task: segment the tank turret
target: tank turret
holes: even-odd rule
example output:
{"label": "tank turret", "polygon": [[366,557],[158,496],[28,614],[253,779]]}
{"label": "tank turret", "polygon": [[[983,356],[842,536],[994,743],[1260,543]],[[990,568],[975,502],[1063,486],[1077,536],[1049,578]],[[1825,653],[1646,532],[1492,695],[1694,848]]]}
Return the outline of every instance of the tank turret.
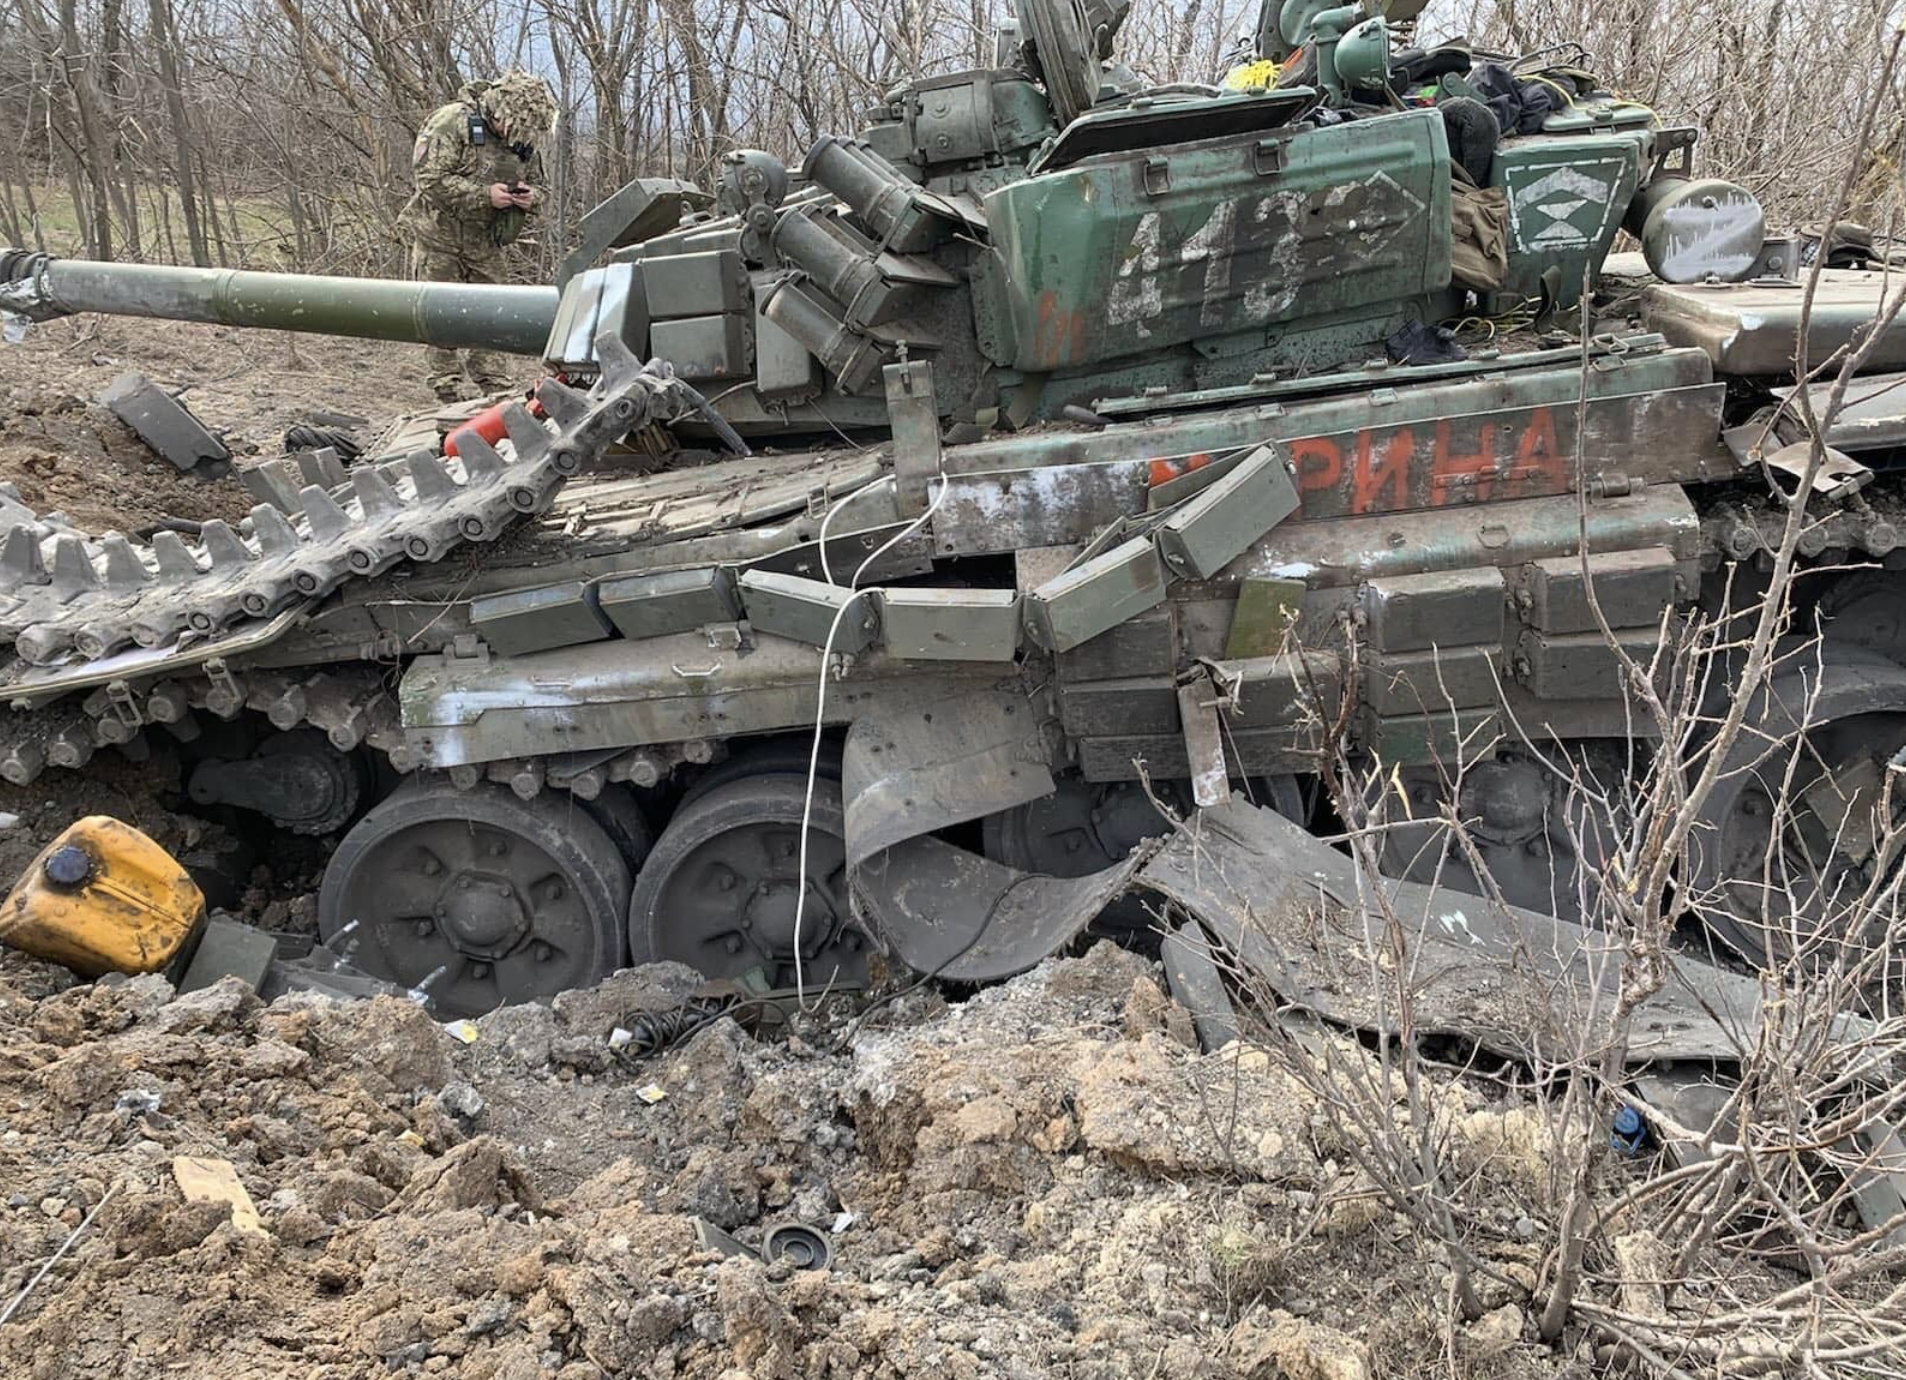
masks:
{"label": "tank turret", "polygon": [[[558,288],[419,283],[73,261],[0,251],[0,308],[29,316],[97,311],[495,349],[534,356],[572,380],[595,376],[595,339],[612,333],[637,357],[664,359],[745,434],[802,436],[889,429],[884,371],[903,361],[931,362],[935,415],[965,425],[1010,427],[1161,392],[1205,392],[1382,358],[1418,362],[1452,354],[1433,328],[1461,318],[1525,317],[1576,302],[1626,224],[1663,279],[1746,278],[1757,270],[1766,226],[1748,191],[1691,173],[1692,138],[1577,69],[1524,77],[1459,49],[1392,52],[1390,23],[1415,11],[1415,0],[1284,0],[1248,55],[1275,72],[1268,87],[1238,90],[1182,84],[1146,90],[1109,59],[1122,9],[1025,0],[1015,65],[932,77],[893,90],[858,134],[822,136],[797,163],[748,149],[728,154],[714,197],[669,178],[634,181],[584,216]],[[1520,111],[1505,129],[1492,111]]]}

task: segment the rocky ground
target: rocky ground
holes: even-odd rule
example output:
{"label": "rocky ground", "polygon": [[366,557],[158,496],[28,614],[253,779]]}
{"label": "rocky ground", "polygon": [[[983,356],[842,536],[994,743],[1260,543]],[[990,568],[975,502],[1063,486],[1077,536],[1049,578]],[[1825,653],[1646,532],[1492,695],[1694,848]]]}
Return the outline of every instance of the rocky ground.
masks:
{"label": "rocky ground", "polygon": [[[1529,1342],[1523,1290],[1494,1282],[1483,1321],[1447,1331],[1442,1252],[1378,1202],[1296,1085],[1256,1054],[1200,1055],[1152,963],[1104,943],[959,1003],[913,992],[850,1031],[835,1023],[759,1044],[725,1017],[669,1052],[625,1063],[609,1047],[613,1029],[693,986],[687,970],[638,969],[547,1008],[507,1008],[480,1021],[466,1044],[410,1003],[285,998],[265,1007],[233,981],[179,998],[156,976],[94,986],[15,954],[0,954],[0,1298],[6,1302],[92,1213],[90,1224],[0,1334],[6,1374],[31,1377],[443,1375],[478,1380],[629,1377],[1201,1377],[1526,1376],[1570,1373],[1568,1356]],[[812,1272],[722,1255],[697,1243],[698,1218],[757,1245],[765,1225],[788,1217],[820,1226],[832,1242],[834,1268]],[[261,1218],[249,1229],[223,1203],[184,1201],[170,1168],[180,1154],[229,1161]],[[1517,1175],[1502,1131],[1514,1114],[1453,1086],[1481,1172]],[[1536,1256],[1507,1186],[1496,1252],[1506,1276],[1533,1282]]]}

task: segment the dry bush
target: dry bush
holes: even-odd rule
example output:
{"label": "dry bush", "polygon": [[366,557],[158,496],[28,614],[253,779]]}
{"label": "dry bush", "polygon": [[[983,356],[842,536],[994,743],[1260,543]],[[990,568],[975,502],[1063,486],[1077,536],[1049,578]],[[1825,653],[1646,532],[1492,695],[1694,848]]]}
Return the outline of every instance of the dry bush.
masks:
{"label": "dry bush", "polygon": [[[1366,998],[1384,1035],[1372,1048],[1318,1035],[1259,974],[1233,967],[1269,1019],[1260,1038],[1314,1095],[1325,1118],[1391,1207],[1445,1247],[1452,1271],[1449,1328],[1482,1315],[1484,1294],[1514,1281],[1500,1223],[1505,1200],[1530,1214],[1543,1252],[1530,1303],[1536,1336],[1556,1346],[1575,1341],[1662,1377],[1767,1374],[1843,1377],[1906,1374],[1906,1211],[1856,1212],[1856,1197],[1880,1169],[1906,1170],[1906,1146],[1886,1130],[1906,1122],[1906,912],[1900,896],[1906,848],[1906,750],[1857,795],[1820,770],[1821,690],[1837,650],[1796,619],[1803,538],[1814,518],[1811,480],[1828,458],[1822,436],[1872,344],[1810,362],[1812,378],[1829,385],[1804,475],[1763,477],[1787,514],[1760,583],[1684,614],[1665,611],[1653,661],[1636,663],[1603,621],[1609,647],[1624,660],[1637,745],[1610,771],[1510,725],[1507,742],[1543,758],[1568,787],[1553,822],[1586,865],[1571,880],[1586,930],[1577,981],[1555,982],[1536,961],[1554,941],[1495,893],[1479,842],[1456,806],[1443,807],[1429,850],[1437,863],[1482,879],[1478,909],[1513,938],[1500,1005],[1525,1019],[1518,1059],[1449,1064],[1450,1052],[1419,1037],[1418,994],[1446,953],[1424,943],[1444,906],[1406,909],[1378,874],[1386,836],[1424,827],[1384,763],[1338,758],[1325,773],[1357,879]],[[1637,1013],[1719,951],[1688,940],[1707,921],[1741,917],[1744,902],[1759,909],[1761,942],[1720,960],[1759,980],[1761,1019],[1724,1025],[1733,1044],[1698,1117],[1673,1102],[1641,1103],[1633,1077]],[[1873,131],[1893,117],[1903,37],[1897,29],[1876,39],[1823,212],[1839,218],[1864,194]],[[1811,838],[1816,852],[1770,846],[1749,857],[1718,852],[1717,811],[1750,778],[1764,796],[1769,839]],[[1630,1160],[1611,1152],[1607,1127],[1623,1105],[1638,1106],[1666,1153]],[[1452,802],[1470,766],[1504,741],[1469,742],[1441,767]],[[1487,1077],[1517,1084],[1517,1107],[1476,1112],[1473,1092]],[[1906,289],[1892,286],[1875,324],[1897,320]],[[1824,853],[1855,857],[1854,868],[1809,865]],[[1839,812],[1814,789],[1824,780],[1840,794]]]}

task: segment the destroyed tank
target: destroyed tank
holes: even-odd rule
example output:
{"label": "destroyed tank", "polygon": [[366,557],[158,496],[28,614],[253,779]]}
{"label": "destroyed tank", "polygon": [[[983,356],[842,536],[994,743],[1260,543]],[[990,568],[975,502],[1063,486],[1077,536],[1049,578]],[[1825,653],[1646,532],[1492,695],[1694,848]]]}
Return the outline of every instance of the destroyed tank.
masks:
{"label": "destroyed tank", "polygon": [[[1645,656],[1675,610],[1714,603],[1777,537],[1784,514],[1765,477],[1791,441],[1800,244],[1770,235],[1751,195],[1693,170],[1694,130],[1669,127],[1572,66],[1521,70],[1569,100],[1511,128],[1446,80],[1470,59],[1391,50],[1391,14],[1301,0],[1266,7],[1247,55],[1272,84],[1148,89],[1107,61],[1118,15],[1063,0],[1027,0],[1001,64],[898,88],[858,136],[819,139],[796,169],[755,150],[728,156],[713,203],[683,183],[636,182],[591,214],[560,288],[391,283],[72,262],[13,252],[0,265],[0,306],[31,317],[87,309],[517,350],[549,371],[495,445],[426,416],[394,420],[348,471],[325,452],[264,463],[249,523],[135,542],[0,500],[5,690],[0,776],[17,783],[173,738],[193,800],[336,841],[319,893],[320,933],[359,965],[468,1013],[589,983],[631,960],[668,959],[767,987],[866,980],[871,963],[974,983],[1017,972],[1067,942],[1129,887],[1141,843],[1179,812],[1244,791],[1295,819],[1322,822],[1318,775],[1335,749],[1385,762],[1418,819],[1459,806],[1507,899],[1562,914],[1600,858],[1574,855],[1553,760],[1621,766],[1638,722],[1614,645]],[[1836,479],[1806,540],[1812,562],[1870,568],[1811,585],[1806,618],[1829,631],[1812,770],[1847,819],[1906,736],[1897,486],[1861,483],[1906,433],[1905,394],[1878,386],[1835,426]],[[1641,328],[1459,346],[1439,324],[1573,309],[1625,228],[1641,242]],[[1816,876],[1863,865],[1857,850],[1771,836],[1750,773],[1716,794],[1702,866],[1717,876],[1776,845],[1809,853]],[[1822,360],[1872,317],[1881,279],[1856,267],[1824,273],[1805,344]],[[1724,938],[1757,951],[1765,902],[1743,891]],[[1906,367],[1906,333],[1891,327],[1869,362]],[[1406,829],[1385,854],[1400,873],[1426,867]],[[1479,887],[1466,862],[1440,859],[1441,879]],[[1442,72],[1423,97],[1407,73]]]}

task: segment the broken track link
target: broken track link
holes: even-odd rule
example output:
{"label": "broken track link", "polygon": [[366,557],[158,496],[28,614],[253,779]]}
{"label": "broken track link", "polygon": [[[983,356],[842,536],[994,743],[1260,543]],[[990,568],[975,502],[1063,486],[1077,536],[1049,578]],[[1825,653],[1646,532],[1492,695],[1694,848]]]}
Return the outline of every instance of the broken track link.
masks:
{"label": "broken track link", "polygon": [[[163,624],[177,640],[201,640],[404,560],[438,559],[458,543],[493,540],[522,516],[545,511],[566,478],[629,430],[673,421],[696,405],[665,364],[642,365],[616,338],[597,342],[604,373],[587,394],[546,379],[537,392],[555,432],[517,406],[505,414],[514,454],[507,457],[474,437],[462,438],[462,482],[447,461],[420,451],[401,464],[354,474],[348,492],[309,486],[301,496],[316,520],[294,524],[274,507],[255,508],[249,537],[222,523],[208,524],[196,554],[174,533],[161,533],[143,550],[116,533],[89,540],[59,514],[35,515],[10,486],[0,486],[0,566],[11,578],[13,594],[0,594],[0,641],[12,636],[65,663],[109,654]],[[386,684],[391,667],[364,663],[275,670],[232,668],[216,657],[170,668],[162,659],[138,678],[91,683],[87,691],[0,715],[0,781],[27,786],[50,767],[82,770],[102,747],[143,761],[151,728],[188,742],[200,733],[199,712],[229,720],[251,709],[282,731],[316,727],[339,752],[367,745],[405,774],[417,765],[404,737],[397,705]],[[556,772],[549,784],[589,791],[600,772]],[[58,621],[32,621],[31,614],[52,609]]]}
{"label": "broken track link", "polygon": [[[33,783],[49,768],[83,769],[98,751],[110,747],[137,761],[150,753],[149,734],[159,731],[181,742],[192,742],[202,733],[201,715],[229,721],[248,711],[260,714],[279,732],[315,728],[341,754],[365,747],[381,755],[394,771],[407,776],[419,766],[402,728],[397,702],[389,687],[394,667],[385,663],[339,664],[320,670],[231,670],[216,660],[176,676],[133,687],[119,680],[30,712],[0,713],[0,780],[20,787]],[[713,759],[713,747],[703,739],[680,744],[588,753],[558,753],[450,768],[448,777],[459,789],[473,789],[483,780],[505,785],[526,802],[545,789],[565,791],[583,800],[594,800],[613,782],[655,787],[682,764],[701,765]]]}
{"label": "broken track link", "polygon": [[304,600],[319,598],[353,578],[373,577],[401,561],[434,562],[462,543],[492,541],[523,516],[546,511],[564,481],[628,430],[675,419],[694,409],[694,397],[665,364],[641,364],[616,337],[598,342],[603,374],[586,395],[552,379],[539,384],[538,397],[555,431],[514,403],[503,414],[511,445],[509,456],[467,433],[455,461],[420,449],[399,462],[360,467],[336,490],[310,485],[297,496],[303,512],[293,518],[269,503],[252,508],[247,534],[218,519],[203,524],[195,550],[177,532],[161,531],[144,547],[115,532],[88,539],[56,515],[42,518],[19,501],[17,491],[0,490],[0,642],[11,640],[19,657],[37,667],[101,659],[132,645],[150,649],[214,638],[248,620],[263,620]]}
{"label": "broken track link", "polygon": [[0,716],[0,780],[19,786],[31,784],[49,767],[80,769],[101,749],[112,747],[136,761],[149,754],[148,730],[161,730],[184,743],[198,738],[202,730],[198,714],[230,720],[249,710],[261,714],[278,731],[316,728],[339,753],[366,746],[383,754],[397,771],[408,772],[416,764],[405,743],[396,702],[385,686],[388,668],[374,665],[347,665],[318,670],[232,672],[215,660],[195,673],[134,688],[121,680],[37,709]]}

